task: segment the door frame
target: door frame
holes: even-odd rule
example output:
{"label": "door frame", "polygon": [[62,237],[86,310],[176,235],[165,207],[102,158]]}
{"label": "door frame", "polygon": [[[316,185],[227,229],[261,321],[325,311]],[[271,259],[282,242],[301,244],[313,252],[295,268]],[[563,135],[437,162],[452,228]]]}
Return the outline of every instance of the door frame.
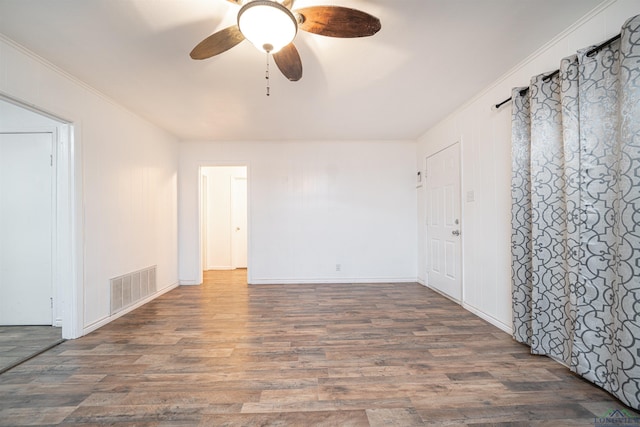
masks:
{"label": "door frame", "polygon": [[[54,323],[62,327],[62,338],[67,339],[74,339],[83,335],[83,291],[82,286],[84,273],[83,264],[83,238],[82,181],[82,156],[80,140],[81,132],[81,124],[64,118],[0,91],[0,100],[9,103],[38,115],[48,118],[58,123],[55,127],[45,127],[44,131],[55,129],[52,153],[55,167],[53,215],[55,223],[52,232],[53,245],[52,252],[53,261],[52,278],[54,312],[60,314],[60,319],[54,319]],[[43,131],[42,127],[35,126],[13,127],[6,126],[0,129],[4,132],[20,132]]]}
{"label": "door frame", "polygon": [[[465,277],[463,260],[464,256],[465,224],[465,206],[463,202],[463,180],[464,176],[463,161],[463,147],[462,138],[451,143],[437,147],[435,150],[423,153],[423,166],[425,173],[425,184],[423,188],[425,213],[425,223],[424,234],[425,238],[424,251],[425,273],[425,285],[431,289],[451,300],[463,306],[466,300],[465,289]],[[460,268],[460,300],[457,300],[433,287],[429,286],[429,247],[427,235],[428,223],[427,189],[426,182],[428,178],[428,173],[427,166],[429,158],[442,152],[456,145],[458,143],[458,158],[460,187],[458,196],[460,205],[460,258],[459,262]]]}
{"label": "door frame", "polygon": [[198,244],[196,250],[197,268],[197,283],[193,284],[201,284],[203,281],[203,273],[205,266],[203,262],[203,205],[203,184],[202,186],[203,169],[211,167],[246,167],[247,193],[247,280],[250,284],[252,278],[251,259],[251,202],[251,169],[249,161],[239,161],[237,162],[199,162],[197,165],[197,174],[196,178],[197,186],[197,197],[196,222],[198,229]]}

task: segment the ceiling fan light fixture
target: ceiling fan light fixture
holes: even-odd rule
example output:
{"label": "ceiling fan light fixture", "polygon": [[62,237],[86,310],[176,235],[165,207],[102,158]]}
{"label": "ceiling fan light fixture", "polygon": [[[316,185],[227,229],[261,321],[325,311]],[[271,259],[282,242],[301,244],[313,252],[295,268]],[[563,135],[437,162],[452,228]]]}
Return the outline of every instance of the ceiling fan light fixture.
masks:
{"label": "ceiling fan light fixture", "polygon": [[252,43],[255,47],[264,52],[271,53],[276,53],[284,47],[291,43],[297,34],[298,24],[296,19],[289,9],[276,1],[268,0],[253,0],[243,5],[238,14],[238,26],[243,36]]}

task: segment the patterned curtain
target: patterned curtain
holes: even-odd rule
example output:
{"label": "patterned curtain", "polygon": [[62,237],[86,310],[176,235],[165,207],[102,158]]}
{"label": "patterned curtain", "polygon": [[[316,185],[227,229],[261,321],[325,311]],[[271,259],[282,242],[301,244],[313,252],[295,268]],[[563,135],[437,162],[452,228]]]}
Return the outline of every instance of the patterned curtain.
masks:
{"label": "patterned curtain", "polygon": [[528,91],[517,88],[513,90],[512,141],[512,235],[513,327],[515,339],[530,346],[533,354],[547,355],[567,365],[575,372],[607,390],[635,409],[640,409],[640,15],[627,21],[622,29],[621,38],[589,57],[590,47],[562,60],[559,73],[550,78],[545,75],[533,76]]}

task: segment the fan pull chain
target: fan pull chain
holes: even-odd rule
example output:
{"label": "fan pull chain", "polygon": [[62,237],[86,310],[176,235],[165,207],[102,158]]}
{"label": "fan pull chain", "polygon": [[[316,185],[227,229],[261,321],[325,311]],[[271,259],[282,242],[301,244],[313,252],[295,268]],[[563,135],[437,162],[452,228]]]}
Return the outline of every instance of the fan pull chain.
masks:
{"label": "fan pull chain", "polygon": [[270,85],[269,66],[269,53],[267,52],[266,72],[265,76],[266,82],[266,96],[270,96]]}

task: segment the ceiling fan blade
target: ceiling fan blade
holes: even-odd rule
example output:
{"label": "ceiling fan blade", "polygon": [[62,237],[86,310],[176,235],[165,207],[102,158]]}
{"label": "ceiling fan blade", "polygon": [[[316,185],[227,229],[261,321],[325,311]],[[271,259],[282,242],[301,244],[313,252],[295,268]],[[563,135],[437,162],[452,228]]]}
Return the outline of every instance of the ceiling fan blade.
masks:
{"label": "ceiling fan blade", "polygon": [[301,16],[302,23],[299,24],[299,29],[316,34],[333,37],[346,38],[350,38],[371,36],[378,32],[381,28],[380,19],[359,10],[337,6],[314,6],[306,8],[298,9],[294,12]]}
{"label": "ceiling fan blade", "polygon": [[245,39],[238,27],[234,25],[217,32],[206,38],[197,45],[190,53],[191,58],[199,60],[206,59],[224,52],[237,45]]}
{"label": "ceiling fan blade", "polygon": [[302,64],[300,56],[297,49],[292,42],[273,55],[276,64],[285,77],[286,77],[291,81],[297,81],[301,79],[302,75]]}

